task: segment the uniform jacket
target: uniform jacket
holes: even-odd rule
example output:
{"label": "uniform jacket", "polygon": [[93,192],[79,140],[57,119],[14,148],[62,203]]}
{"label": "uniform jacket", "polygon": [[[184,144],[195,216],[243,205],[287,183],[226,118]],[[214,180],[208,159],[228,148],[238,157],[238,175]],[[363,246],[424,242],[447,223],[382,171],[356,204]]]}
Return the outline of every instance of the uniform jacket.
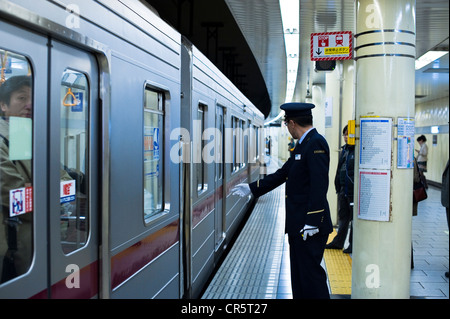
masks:
{"label": "uniform jacket", "polygon": [[267,176],[263,179],[250,184],[250,188],[254,196],[259,197],[281,185],[282,183],[286,182],[286,221],[285,232],[289,234],[298,234],[305,224],[318,227],[321,234],[329,234],[332,230],[332,226],[328,203],[326,199],[329,181],[329,148],[325,139],[318,133],[316,129],[312,129],[305,137],[301,144],[297,144],[291,156],[285,164],[274,173]]}

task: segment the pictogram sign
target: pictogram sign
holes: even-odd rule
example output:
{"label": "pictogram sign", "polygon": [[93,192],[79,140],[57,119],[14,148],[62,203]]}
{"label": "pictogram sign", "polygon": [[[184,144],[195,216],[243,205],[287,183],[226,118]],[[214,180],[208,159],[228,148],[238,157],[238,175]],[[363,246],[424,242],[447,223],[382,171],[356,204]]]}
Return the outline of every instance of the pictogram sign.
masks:
{"label": "pictogram sign", "polygon": [[340,32],[314,33],[311,34],[311,46],[310,50],[311,54],[311,60],[315,61],[340,60],[353,59],[352,35],[351,31],[342,31]]}

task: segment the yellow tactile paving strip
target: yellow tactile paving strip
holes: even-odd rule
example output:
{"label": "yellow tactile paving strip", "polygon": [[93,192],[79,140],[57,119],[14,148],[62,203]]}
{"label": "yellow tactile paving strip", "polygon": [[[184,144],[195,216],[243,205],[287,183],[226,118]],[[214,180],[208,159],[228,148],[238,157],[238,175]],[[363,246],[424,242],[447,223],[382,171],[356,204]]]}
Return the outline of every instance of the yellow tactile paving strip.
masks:
{"label": "yellow tactile paving strip", "polygon": [[[351,295],[351,280],[352,264],[352,260],[349,254],[345,254],[339,249],[325,249],[324,256],[327,271],[331,292],[331,294],[342,295]],[[328,244],[337,235],[335,230],[329,235]]]}

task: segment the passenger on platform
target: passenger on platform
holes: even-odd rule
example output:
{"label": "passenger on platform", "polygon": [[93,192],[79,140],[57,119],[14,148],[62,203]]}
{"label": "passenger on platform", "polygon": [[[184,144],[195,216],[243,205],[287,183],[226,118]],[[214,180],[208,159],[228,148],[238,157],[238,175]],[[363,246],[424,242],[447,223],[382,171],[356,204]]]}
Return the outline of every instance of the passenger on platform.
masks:
{"label": "passenger on platform", "polygon": [[290,141],[288,145],[288,149],[290,153],[290,157],[292,155],[296,145],[294,140],[291,136]]}
{"label": "passenger on platform", "polygon": [[[417,155],[417,161],[419,169],[421,173],[427,172],[427,164],[428,148],[426,143],[427,139],[424,135],[422,135],[417,138],[417,142],[418,142],[420,146],[419,150],[416,149]],[[426,183],[426,178],[424,178],[425,187],[428,188],[427,181]]]}
{"label": "passenger on platform", "polygon": [[[450,229],[449,214],[449,162],[448,160],[446,166],[442,175],[442,179],[441,198],[441,204],[445,207],[446,211],[446,215],[449,229]],[[448,278],[449,276],[449,271],[445,272],[445,276]]]}
{"label": "passenger on platform", "polygon": [[327,239],[332,230],[332,226],[327,198],[330,151],[325,139],[312,125],[312,110],[315,106],[309,103],[286,103],[280,106],[285,112],[285,124],[293,138],[299,140],[292,155],[280,169],[262,179],[250,184],[240,184],[232,189],[232,194],[244,197],[252,193],[256,198],[263,195],[286,182],[286,214],[285,231],[288,235],[290,250],[291,282],[294,299],[304,298],[315,299],[330,299],[327,283],[327,276],[321,264]]}
{"label": "passenger on platform", "polygon": [[271,137],[269,136],[270,137],[266,137],[266,155],[269,155],[270,157],[271,153]]}
{"label": "passenger on platform", "polygon": [[[421,174],[418,167],[416,158],[415,160],[414,158],[414,168],[413,181],[413,185],[417,185],[421,183]],[[418,214],[418,202],[413,199],[413,207],[412,216],[417,216]],[[414,268],[413,243],[412,241],[411,243],[411,269],[413,269]]]}
{"label": "passenger on platform", "polygon": [[[347,235],[349,226],[352,220],[353,214],[354,182],[354,161],[355,157],[354,153],[355,145],[348,145],[348,126],[346,125],[343,130],[343,136],[345,144],[342,148],[338,164],[334,183],[335,183],[336,192],[338,195],[338,228],[337,233],[332,242],[327,245],[325,249],[343,249]],[[344,251],[344,253],[352,253],[352,226],[350,226],[349,245]]]}

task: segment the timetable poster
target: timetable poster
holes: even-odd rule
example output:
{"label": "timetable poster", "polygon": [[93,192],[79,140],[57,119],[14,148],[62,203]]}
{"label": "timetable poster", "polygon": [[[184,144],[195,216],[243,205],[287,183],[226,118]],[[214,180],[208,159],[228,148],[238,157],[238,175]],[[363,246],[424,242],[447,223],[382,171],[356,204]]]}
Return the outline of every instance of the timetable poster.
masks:
{"label": "timetable poster", "polygon": [[377,170],[361,169],[359,172],[359,193],[358,218],[367,220],[382,221],[389,221],[390,195],[390,170]]}
{"label": "timetable poster", "polygon": [[360,160],[359,167],[366,169],[390,169],[391,163],[392,135],[392,118],[387,118],[369,117],[369,118],[360,118]]}

